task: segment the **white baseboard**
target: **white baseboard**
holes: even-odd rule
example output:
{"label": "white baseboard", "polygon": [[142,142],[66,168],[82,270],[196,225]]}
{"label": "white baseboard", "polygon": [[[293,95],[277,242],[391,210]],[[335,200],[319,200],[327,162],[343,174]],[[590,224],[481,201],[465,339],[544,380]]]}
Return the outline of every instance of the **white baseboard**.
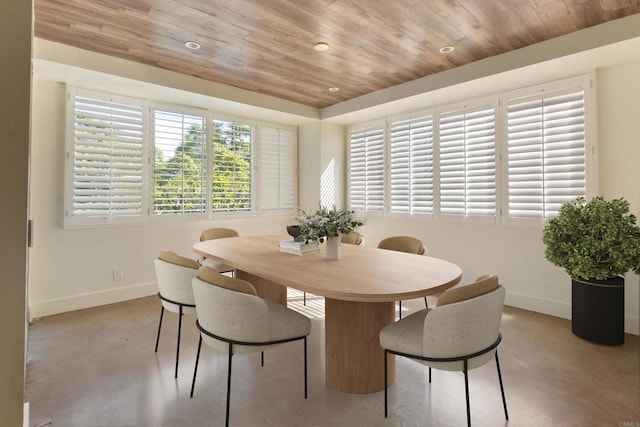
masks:
{"label": "white baseboard", "polygon": [[[157,283],[148,283],[133,286],[113,289],[98,292],[36,302],[29,307],[30,319],[52,315],[70,311],[110,304],[157,294]],[[555,300],[537,297],[517,292],[508,291],[505,300],[505,304],[514,307],[567,319],[571,319],[571,304]],[[640,335],[640,318],[636,316],[625,315],[625,332],[634,335]]]}
{"label": "white baseboard", "polygon": [[571,319],[571,304],[566,303],[555,300],[544,298],[534,296],[511,291],[506,291],[505,304],[514,307],[550,315],[566,319]]}
{"label": "white baseboard", "polygon": [[158,290],[156,282],[118,288],[91,293],[76,295],[68,297],[32,302],[29,308],[30,320],[41,317],[87,308],[110,304],[143,297],[157,294]]}
{"label": "white baseboard", "polygon": [[[505,299],[505,304],[514,307],[545,314],[566,319],[571,319],[571,304],[549,299],[537,297],[512,291],[507,291]],[[640,318],[637,316],[633,316],[625,314],[625,333],[636,335],[640,335]]]}
{"label": "white baseboard", "polygon": [[625,332],[631,334],[636,335],[640,335],[640,317],[636,316],[625,316]]}
{"label": "white baseboard", "polygon": [[30,426],[29,421],[29,402],[25,402],[24,404],[23,415],[23,427],[28,427]]}

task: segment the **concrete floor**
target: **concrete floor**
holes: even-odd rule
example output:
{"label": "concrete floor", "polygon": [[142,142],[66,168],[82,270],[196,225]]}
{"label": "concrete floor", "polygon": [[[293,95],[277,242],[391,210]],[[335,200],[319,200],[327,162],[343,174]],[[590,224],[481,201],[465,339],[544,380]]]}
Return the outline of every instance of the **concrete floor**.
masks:
{"label": "concrete floor", "polygon": [[[189,396],[198,338],[193,316],[185,316],[178,379],[173,378],[177,316],[166,313],[158,353],[153,352],[160,306],[156,296],[58,315],[35,321],[29,328],[26,397],[30,405],[30,425],[34,427],[214,426],[224,425],[226,374],[226,355],[203,346],[194,397]],[[499,352],[510,419],[505,421],[494,362],[470,372],[471,413],[473,426],[521,426],[640,427],[640,338],[628,334],[624,346],[610,347],[589,343],[572,335],[569,321],[505,306],[502,327],[503,340]],[[309,399],[303,399],[302,342],[288,343],[265,353],[265,366],[261,368],[259,354],[234,356],[231,408],[231,426],[466,426],[463,374],[433,370],[432,384],[428,383],[426,366],[398,357],[396,382],[390,387],[390,418],[383,417],[383,393],[352,395],[328,389],[324,384],[324,330],[322,298],[307,295],[307,307],[301,305],[302,294],[292,292],[289,305],[312,317],[312,330],[309,342]],[[403,301],[403,311],[409,312],[423,307],[423,300]]]}

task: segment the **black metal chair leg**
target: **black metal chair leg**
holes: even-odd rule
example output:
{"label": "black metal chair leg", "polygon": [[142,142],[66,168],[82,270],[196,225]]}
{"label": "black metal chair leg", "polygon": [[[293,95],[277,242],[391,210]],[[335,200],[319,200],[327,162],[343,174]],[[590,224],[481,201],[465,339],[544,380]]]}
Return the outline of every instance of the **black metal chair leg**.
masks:
{"label": "black metal chair leg", "polygon": [[384,355],[384,414],[385,418],[387,418],[388,412],[388,406],[387,399],[388,399],[387,392],[388,394],[387,387],[388,372],[387,361],[388,353],[386,349],[385,348]]}
{"label": "black metal chair leg", "polygon": [[154,352],[157,352],[160,335],[163,318],[164,310],[164,306],[161,306],[161,313],[159,323],[155,348]]}
{"label": "black metal chair leg", "polygon": [[424,300],[426,309],[427,308],[429,308],[427,298],[425,295]]}
{"label": "black metal chair leg", "polygon": [[304,398],[307,399],[307,382],[308,378],[307,373],[307,338],[305,335],[304,340]]}
{"label": "black metal chair leg", "polygon": [[499,361],[497,349],[496,348],[495,357],[497,370],[501,392],[506,421],[507,420],[509,419],[506,401],[504,390]]}
{"label": "black metal chair leg", "polygon": [[303,292],[303,305],[306,306],[306,292]]}
{"label": "black metal chair leg", "polygon": [[468,427],[471,427],[470,414],[469,390],[468,377],[468,362],[466,359],[463,361],[464,365],[464,372],[465,386],[466,404],[467,418],[468,424],[467,422]]}
{"label": "black metal chair leg", "polygon": [[174,378],[177,378],[178,374],[179,354],[180,349],[181,333],[181,326],[183,314],[183,308],[181,304],[179,307],[179,317],[178,334],[177,339],[176,356],[175,369]]}
{"label": "black metal chair leg", "polygon": [[229,342],[228,361],[228,368],[227,389],[226,412],[226,419],[225,426],[228,427],[229,425],[230,400],[231,377],[232,364],[233,348],[233,344]]}
{"label": "black metal chair leg", "polygon": [[264,367],[264,352],[261,352],[261,366]]}
{"label": "black metal chair leg", "polygon": [[[489,352],[495,350],[496,363],[506,419],[509,420],[508,416],[506,400],[496,347],[497,347],[503,337],[499,334],[495,342],[484,349],[468,354],[462,356],[446,357],[431,357],[414,355],[397,351],[384,349],[384,382],[384,393],[385,419],[388,414],[388,392],[387,388],[388,374],[388,368],[387,363],[388,353],[404,356],[417,360],[421,360],[427,362],[463,362],[463,368],[465,391],[467,426],[471,427],[470,395],[469,378],[468,372],[469,370],[468,362],[469,360]],[[429,365],[429,384],[432,380],[432,369]]]}
{"label": "black metal chair leg", "polygon": [[202,336],[200,336],[197,351],[196,359],[194,369],[193,377],[190,395],[190,398],[192,398],[194,393],[194,389],[197,371],[202,342]]}

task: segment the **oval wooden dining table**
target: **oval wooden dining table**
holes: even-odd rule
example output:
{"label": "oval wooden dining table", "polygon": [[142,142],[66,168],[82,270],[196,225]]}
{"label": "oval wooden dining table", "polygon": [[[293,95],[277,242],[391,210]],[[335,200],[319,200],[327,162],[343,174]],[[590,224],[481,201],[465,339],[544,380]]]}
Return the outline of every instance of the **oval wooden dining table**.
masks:
{"label": "oval wooden dining table", "polygon": [[[253,284],[260,296],[287,305],[287,287],[325,297],[325,377],[327,387],[350,393],[372,393],[384,389],[384,351],[379,343],[379,331],[394,320],[396,301],[422,297],[443,291],[458,283],[462,276],[461,268],[450,262],[436,258],[381,249],[345,244],[341,246],[341,259],[327,261],[322,243],[320,252],[301,256],[279,251],[279,241],[288,239],[284,236],[263,235],[235,237],[204,241],[194,245],[194,251],[199,255],[220,261],[236,269],[236,276]],[[388,383],[394,382],[395,374],[395,361],[390,354]]]}

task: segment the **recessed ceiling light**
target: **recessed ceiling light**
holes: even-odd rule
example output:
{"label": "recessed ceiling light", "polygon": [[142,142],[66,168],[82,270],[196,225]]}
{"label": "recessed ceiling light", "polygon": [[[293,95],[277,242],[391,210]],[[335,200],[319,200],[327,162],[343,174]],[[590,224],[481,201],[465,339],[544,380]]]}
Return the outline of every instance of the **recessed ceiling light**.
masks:
{"label": "recessed ceiling light", "polygon": [[329,44],[325,42],[319,42],[314,44],[314,49],[317,51],[325,51],[329,49]]}
{"label": "recessed ceiling light", "polygon": [[450,45],[446,46],[444,46],[439,49],[440,53],[444,54],[448,54],[453,52],[455,49],[455,47]]}
{"label": "recessed ceiling light", "polygon": [[194,50],[200,49],[201,45],[197,42],[193,41],[187,41],[183,44],[189,49]]}
{"label": "recessed ceiling light", "polygon": [[331,92],[336,92],[340,90],[338,87],[331,87],[327,89]]}

